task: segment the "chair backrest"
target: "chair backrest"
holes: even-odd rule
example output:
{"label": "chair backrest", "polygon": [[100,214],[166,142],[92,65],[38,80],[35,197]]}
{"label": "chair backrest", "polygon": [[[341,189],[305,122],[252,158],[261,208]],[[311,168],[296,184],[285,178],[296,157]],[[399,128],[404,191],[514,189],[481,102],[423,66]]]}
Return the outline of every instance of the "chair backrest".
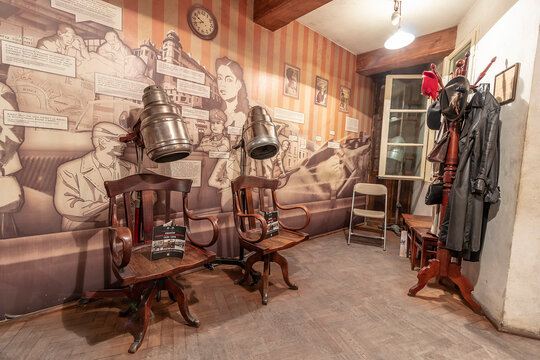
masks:
{"label": "chair backrest", "polygon": [[[237,215],[238,211],[248,214],[256,214],[258,210],[264,211],[277,210],[275,200],[275,190],[277,189],[279,182],[277,179],[270,179],[252,176],[240,176],[231,182],[231,187],[233,194],[233,213],[235,222],[241,221],[243,228],[245,226],[244,219],[238,219]],[[272,205],[268,208],[265,194],[269,190],[271,192]],[[255,220],[251,218],[249,220],[249,229],[254,229],[256,226]],[[254,198],[254,190],[256,193]]]}
{"label": "chair backrest", "polygon": [[[179,207],[184,215],[184,224],[189,235],[190,231],[186,210],[187,206],[187,195],[190,191],[193,180],[183,179],[176,179],[154,174],[136,174],[114,181],[106,181],[105,185],[109,199],[109,226],[113,226],[115,221],[119,220],[117,206],[117,196],[122,195],[123,211],[123,218],[127,226],[131,231],[134,244],[151,241],[156,211],[157,206],[155,195],[164,193],[165,206],[164,213],[164,218],[165,222],[170,221],[171,211],[171,192],[182,193],[182,200]],[[136,217],[138,216],[142,225],[142,234],[136,224]]]}
{"label": "chair backrest", "polygon": [[354,187],[354,192],[357,193],[367,195],[373,195],[377,196],[381,195],[385,195],[387,194],[387,190],[386,186],[381,184],[365,183],[357,183]]}

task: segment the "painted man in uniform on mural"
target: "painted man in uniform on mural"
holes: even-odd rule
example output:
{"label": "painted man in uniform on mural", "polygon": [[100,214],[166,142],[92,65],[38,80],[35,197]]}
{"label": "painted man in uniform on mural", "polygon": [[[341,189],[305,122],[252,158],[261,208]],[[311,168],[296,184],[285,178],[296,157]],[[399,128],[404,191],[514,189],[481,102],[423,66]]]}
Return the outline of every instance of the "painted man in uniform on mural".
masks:
{"label": "painted man in uniform on mural", "polygon": [[54,204],[57,210],[62,216],[62,231],[69,231],[106,226],[108,202],[104,181],[117,180],[136,173],[136,164],[120,159],[127,145],[119,141],[119,137],[126,134],[125,130],[114,123],[102,122],[95,125],[92,132],[92,142],[95,149],[80,158],[64,163],[58,167],[56,184],[54,196]]}
{"label": "painted man in uniform on mural", "polygon": [[230,143],[228,138],[224,134],[225,125],[224,125],[227,120],[225,113],[221,110],[217,109],[212,109],[209,114],[211,134],[203,137],[200,142],[199,146],[199,150],[206,152],[214,151],[221,152],[226,152],[230,151]]}

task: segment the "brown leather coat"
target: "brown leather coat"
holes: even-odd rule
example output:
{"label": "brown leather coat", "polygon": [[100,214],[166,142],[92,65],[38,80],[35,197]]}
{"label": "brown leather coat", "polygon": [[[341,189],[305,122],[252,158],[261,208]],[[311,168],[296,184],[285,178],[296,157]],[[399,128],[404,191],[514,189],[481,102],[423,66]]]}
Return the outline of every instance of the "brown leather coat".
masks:
{"label": "brown leather coat", "polygon": [[478,257],[483,241],[489,208],[490,204],[499,201],[500,195],[498,186],[499,164],[499,121],[500,105],[490,92],[478,90],[468,105],[465,115],[465,121],[459,142],[459,163],[449,199],[449,203],[441,229],[440,239],[446,243],[447,248],[458,252],[465,260],[478,261]]}

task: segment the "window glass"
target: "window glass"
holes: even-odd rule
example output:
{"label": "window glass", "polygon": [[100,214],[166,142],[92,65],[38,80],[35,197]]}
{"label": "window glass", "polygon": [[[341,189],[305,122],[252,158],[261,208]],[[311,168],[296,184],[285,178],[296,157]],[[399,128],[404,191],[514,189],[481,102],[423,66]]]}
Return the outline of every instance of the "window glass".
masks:
{"label": "window glass", "polygon": [[389,126],[388,131],[388,143],[412,143],[421,145],[424,143],[425,123],[426,112],[390,112]]}
{"label": "window glass", "polygon": [[451,72],[455,72],[456,68],[455,64],[459,59],[465,60],[465,56],[466,52],[470,50],[471,46],[471,44],[470,42],[466,44],[462,50],[453,57],[450,60],[450,67],[449,71]]}
{"label": "window glass", "polygon": [[422,78],[417,78],[409,79],[392,79],[392,93],[390,109],[395,110],[417,109],[424,110],[427,105],[427,98],[421,94],[421,90]]}
{"label": "window glass", "polygon": [[413,179],[423,179],[425,170],[426,144],[428,133],[425,123],[428,102],[426,97],[421,94],[422,76],[418,75],[390,75],[386,78],[383,115],[381,131],[381,139],[378,176],[382,178]]}
{"label": "window glass", "polygon": [[421,176],[422,146],[410,146],[388,145],[386,164],[386,175],[401,176]]}

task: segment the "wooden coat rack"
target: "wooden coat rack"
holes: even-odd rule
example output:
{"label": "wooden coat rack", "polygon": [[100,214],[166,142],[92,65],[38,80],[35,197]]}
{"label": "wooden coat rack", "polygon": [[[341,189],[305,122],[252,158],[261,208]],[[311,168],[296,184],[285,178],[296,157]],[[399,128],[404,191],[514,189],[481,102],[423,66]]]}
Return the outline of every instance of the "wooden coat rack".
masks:
{"label": "wooden coat rack", "polygon": [[[437,258],[429,260],[429,264],[420,270],[417,276],[418,280],[417,284],[410,288],[408,294],[410,296],[415,296],[427,283],[432,277],[445,277],[449,279],[457,285],[464,299],[470,306],[475,313],[482,314],[483,312],[482,308],[473,298],[471,294],[474,288],[471,282],[466,276],[461,273],[461,268],[462,258],[458,258],[453,262],[451,252],[440,240],[437,247]],[[449,144],[445,163],[443,179],[444,186],[443,193],[443,197],[440,214],[440,224],[442,224],[447,207],[450,193],[456,174],[459,158],[459,140],[462,122],[458,121],[451,121],[449,124]],[[470,52],[466,52],[465,60],[457,60],[455,75],[466,76]],[[469,87],[474,91],[476,91],[478,84],[496,59],[496,57],[494,57],[478,78],[474,84]],[[436,74],[439,84],[444,88],[442,80],[436,69],[435,64],[431,64],[432,71]]]}

